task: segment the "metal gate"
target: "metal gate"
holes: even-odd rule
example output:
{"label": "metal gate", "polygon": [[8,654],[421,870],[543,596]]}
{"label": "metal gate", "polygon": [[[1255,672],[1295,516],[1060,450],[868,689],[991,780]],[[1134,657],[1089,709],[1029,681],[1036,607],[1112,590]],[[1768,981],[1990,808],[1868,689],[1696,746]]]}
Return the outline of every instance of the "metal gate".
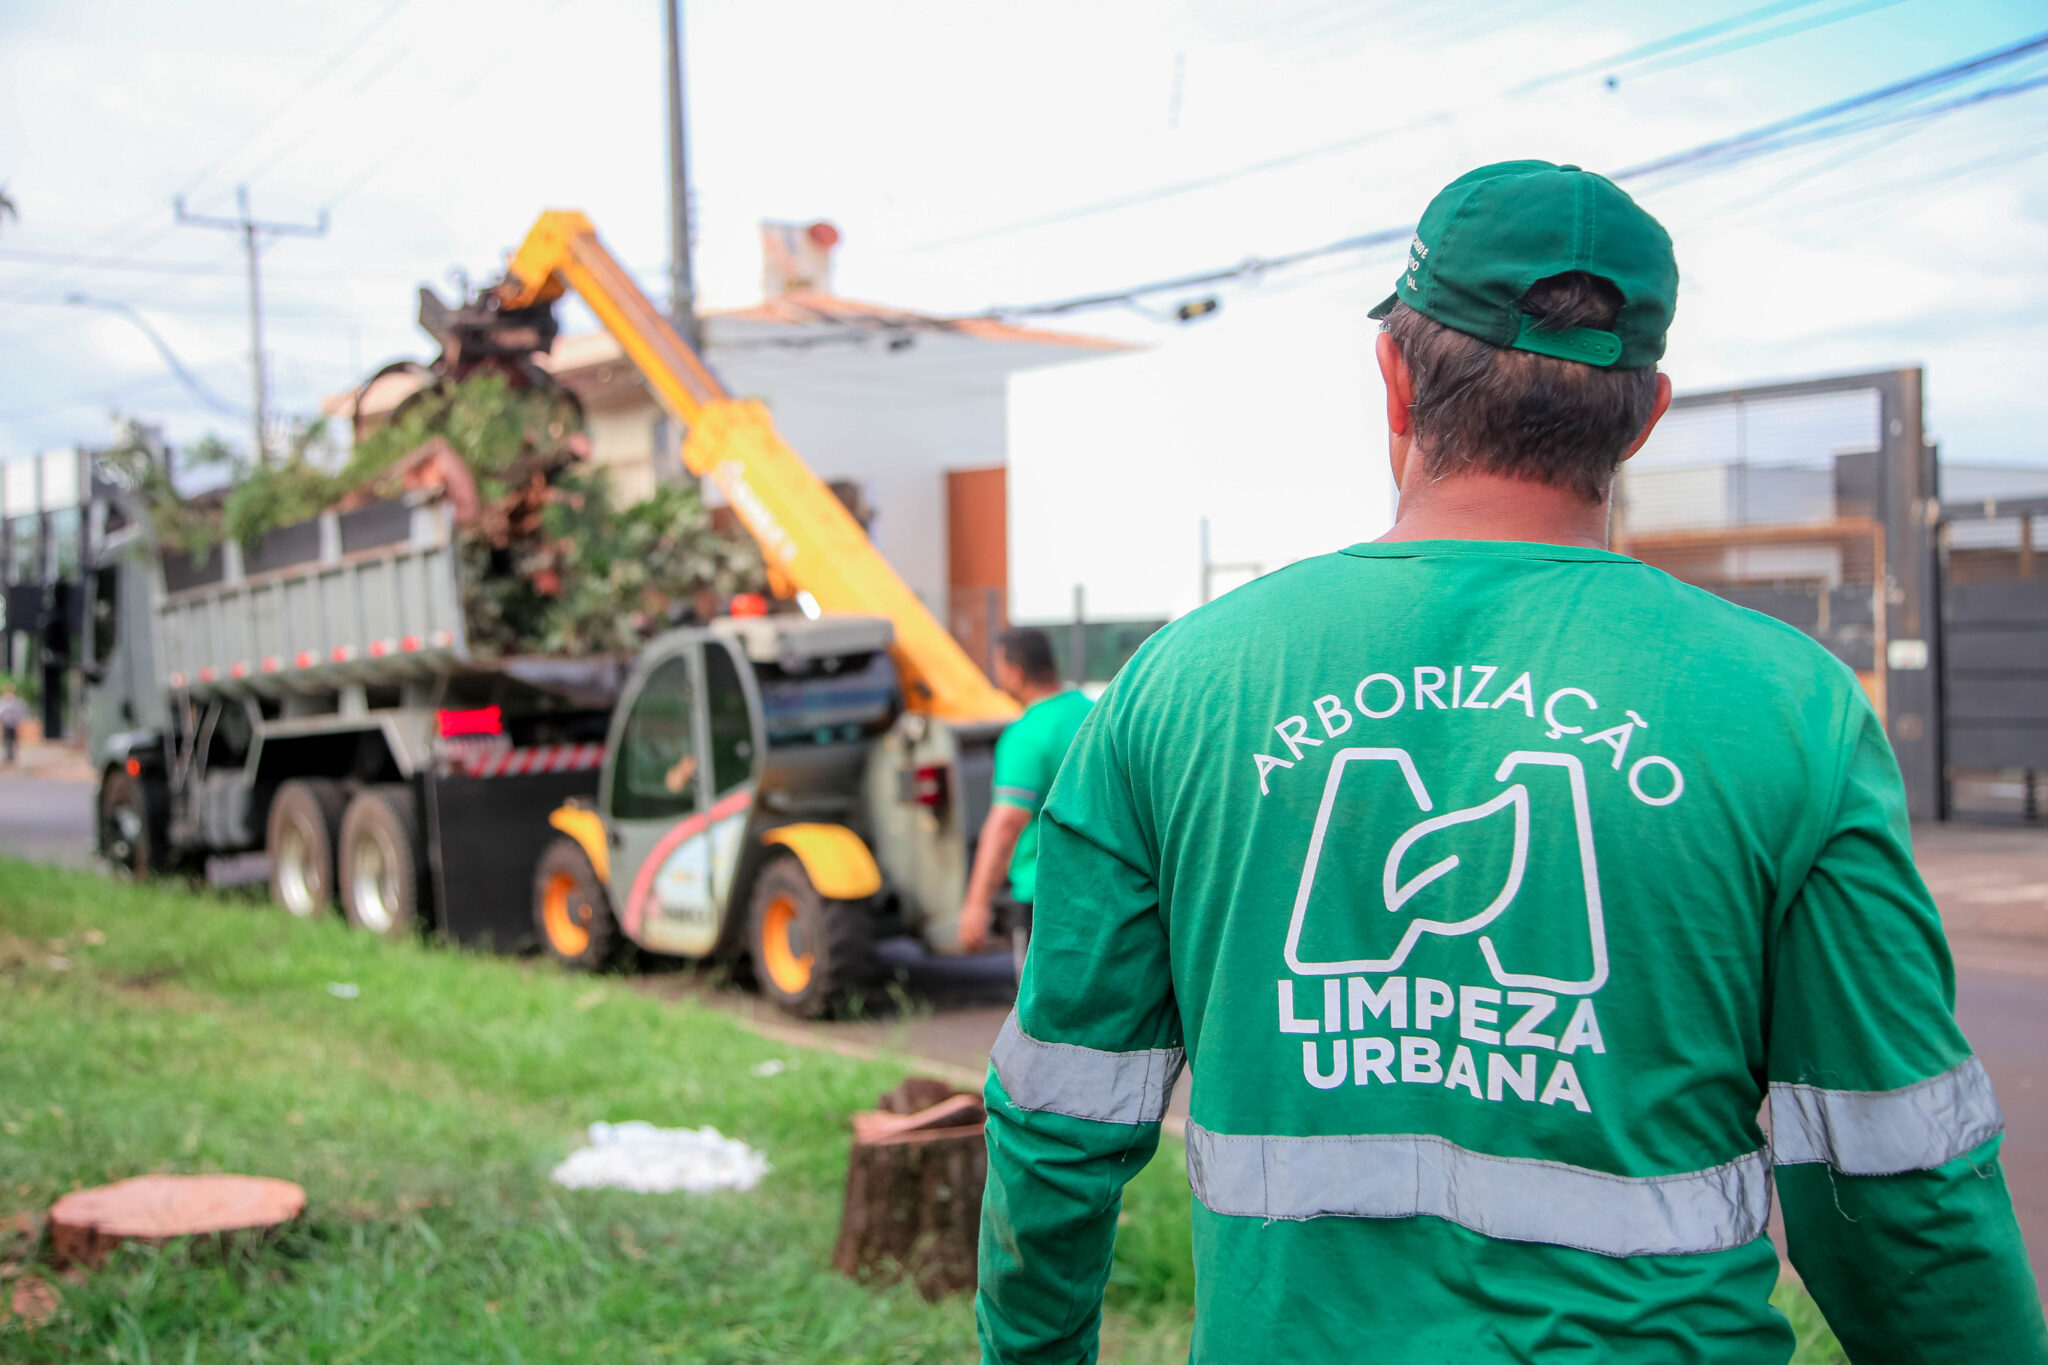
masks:
{"label": "metal gate", "polygon": [[2048,574],[2037,569],[2036,518],[2048,518],[2048,497],[1943,504],[1939,540],[1943,606],[1942,668],[1945,758],[1945,815],[2041,819],[2041,774],[2048,769]]}
{"label": "metal gate", "polygon": [[1905,777],[1910,813],[1917,819],[1937,819],[1944,811],[1935,651],[1938,643],[1932,530],[1936,476],[1935,451],[1924,443],[1921,419],[1922,371],[1911,369],[1681,396],[1617,483],[1614,547],[1717,594],[1801,628],[1855,670],[1885,724]]}

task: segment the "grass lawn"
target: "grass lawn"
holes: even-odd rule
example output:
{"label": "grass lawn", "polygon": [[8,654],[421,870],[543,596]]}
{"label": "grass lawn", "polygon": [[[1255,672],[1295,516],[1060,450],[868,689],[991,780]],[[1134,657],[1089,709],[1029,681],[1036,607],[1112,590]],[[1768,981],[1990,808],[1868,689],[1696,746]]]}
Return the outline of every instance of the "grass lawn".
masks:
{"label": "grass lawn", "polygon": [[[6,1216],[44,1210],[65,1190],[152,1171],[235,1171],[292,1178],[308,1190],[308,1215],[279,1242],[223,1266],[177,1251],[127,1250],[82,1283],[61,1282],[58,1316],[34,1332],[0,1323],[0,1358],[9,1361],[408,1361],[964,1362],[975,1357],[969,1300],[926,1305],[909,1288],[867,1289],[830,1272],[848,1145],[847,1115],[902,1079],[903,1068],[771,1043],[697,1002],[657,1003],[618,981],[572,977],[526,962],[388,945],[331,924],[300,925],[256,902],[0,862],[0,1265],[7,1259]],[[1184,1361],[1193,1302],[1184,1178],[1172,1143],[1129,1188],[1105,1324],[1105,1361]],[[631,1118],[687,1128],[708,1124],[765,1152],[774,1170],[754,1192],[698,1197],[559,1190],[546,1177],[592,1121]],[[1842,1360],[1809,1300],[1788,1286],[1779,1299],[1803,1332],[1799,1365]],[[786,1061],[782,1074],[755,1078],[749,1068],[773,1057]],[[329,983],[355,984],[356,998],[337,998]]]}

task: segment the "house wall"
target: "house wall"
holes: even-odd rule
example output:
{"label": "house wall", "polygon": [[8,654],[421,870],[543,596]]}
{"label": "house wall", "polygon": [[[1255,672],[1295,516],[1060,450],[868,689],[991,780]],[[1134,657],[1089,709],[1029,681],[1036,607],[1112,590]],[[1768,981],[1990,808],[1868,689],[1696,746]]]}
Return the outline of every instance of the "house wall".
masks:
{"label": "house wall", "polygon": [[[939,385],[879,383],[825,373],[815,366],[806,374],[782,359],[718,358],[719,373],[733,393],[765,401],[784,437],[823,481],[850,480],[862,485],[877,514],[869,530],[878,548],[937,617],[946,620],[949,582],[946,471],[1002,464],[1005,457],[1005,391],[1000,379]],[[585,413],[595,462],[609,472],[616,496],[626,503],[650,496],[655,484],[655,446],[662,413],[644,389],[635,389],[633,401],[594,406]]]}
{"label": "house wall", "polygon": [[[1386,451],[1383,397],[1372,354],[1376,327],[1359,308],[1232,296],[1226,311],[1149,350],[1016,375],[1010,389],[1009,502],[1012,619],[1037,622],[1071,618],[1077,585],[1091,620],[1160,620],[1180,616],[1201,602],[1201,522],[1209,520],[1211,561],[1273,569],[1380,535],[1392,522],[1394,498]],[[1252,573],[1217,571],[1212,577],[1215,596],[1244,583]]]}
{"label": "house wall", "polygon": [[609,477],[613,497],[624,506],[651,497],[655,486],[655,439],[662,417],[661,410],[644,389],[638,391],[637,400],[586,409],[586,431],[591,440],[593,460]]}
{"label": "house wall", "polygon": [[861,484],[876,515],[869,534],[884,556],[941,621],[946,620],[949,594],[946,471],[1004,463],[1006,447],[1006,398],[1001,381],[916,388],[846,381],[814,374],[798,383],[787,371],[762,373],[741,362],[719,361],[720,373],[734,391],[764,400],[786,440],[824,481],[851,480]]}

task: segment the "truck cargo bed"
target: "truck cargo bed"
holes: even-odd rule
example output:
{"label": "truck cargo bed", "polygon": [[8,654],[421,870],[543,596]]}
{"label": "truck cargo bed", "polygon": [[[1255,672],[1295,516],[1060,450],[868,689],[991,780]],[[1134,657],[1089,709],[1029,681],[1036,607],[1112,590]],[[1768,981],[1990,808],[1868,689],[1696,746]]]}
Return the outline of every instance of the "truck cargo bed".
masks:
{"label": "truck cargo bed", "polygon": [[167,591],[157,611],[166,685],[202,695],[239,686],[281,692],[359,683],[375,685],[428,676],[468,660],[453,509],[442,498],[385,501],[272,531],[248,548],[226,543],[202,561],[167,553],[163,568]]}

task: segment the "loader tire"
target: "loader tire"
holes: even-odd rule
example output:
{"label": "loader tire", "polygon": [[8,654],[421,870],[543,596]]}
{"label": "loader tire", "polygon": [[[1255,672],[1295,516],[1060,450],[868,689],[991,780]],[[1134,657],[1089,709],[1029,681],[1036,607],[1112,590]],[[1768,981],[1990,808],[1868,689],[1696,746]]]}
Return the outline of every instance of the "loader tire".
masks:
{"label": "loader tire", "polygon": [[422,931],[423,863],[415,798],[408,789],[394,784],[362,788],[349,803],[341,821],[338,857],[338,880],[344,915],[351,926],[395,940],[415,940]]}
{"label": "loader tire", "polygon": [[610,897],[583,848],[574,840],[563,835],[549,842],[536,866],[533,896],[534,921],[544,952],[559,963],[584,971],[602,971],[618,963],[627,944],[612,909]]}
{"label": "loader tire", "polygon": [[867,995],[880,978],[873,917],[866,902],[827,899],[816,890],[797,857],[785,854],[770,858],[756,878],[749,901],[748,944],[754,975],[762,993],[788,1013],[807,1019],[846,1011]]}
{"label": "loader tire", "polygon": [[340,784],[323,778],[284,782],[273,799],[268,823],[266,847],[270,863],[271,900],[297,919],[323,918],[335,909],[337,878],[336,850],[347,797]]}

